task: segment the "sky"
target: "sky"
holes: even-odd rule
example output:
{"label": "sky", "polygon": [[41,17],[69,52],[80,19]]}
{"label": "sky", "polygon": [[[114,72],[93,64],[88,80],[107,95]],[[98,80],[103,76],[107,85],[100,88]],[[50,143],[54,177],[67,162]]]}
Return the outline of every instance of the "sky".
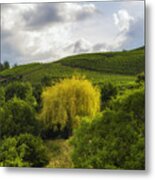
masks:
{"label": "sky", "polygon": [[1,4],[1,62],[8,61],[11,65],[16,64],[26,64],[34,62],[50,62],[55,61],[66,56],[82,53],[84,53],[114,51],[133,49],[144,45],[144,1],[116,1],[111,2],[105,1],[101,2],[91,2],[57,3],[15,4]]}

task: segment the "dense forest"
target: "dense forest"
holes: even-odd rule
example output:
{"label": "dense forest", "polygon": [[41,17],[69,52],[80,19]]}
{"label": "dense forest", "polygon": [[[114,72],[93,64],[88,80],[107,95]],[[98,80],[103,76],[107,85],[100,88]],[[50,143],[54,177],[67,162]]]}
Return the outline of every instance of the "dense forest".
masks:
{"label": "dense forest", "polygon": [[0,166],[13,167],[39,167],[62,168],[85,168],[108,169],[136,169],[140,170],[145,169],[145,76],[144,72],[145,68],[145,62],[144,47],[128,51],[99,53],[83,54],[67,57],[51,63],[35,63],[23,65],[16,65],[11,68],[7,61],[0,65],[0,133],[1,137],[0,144]]}

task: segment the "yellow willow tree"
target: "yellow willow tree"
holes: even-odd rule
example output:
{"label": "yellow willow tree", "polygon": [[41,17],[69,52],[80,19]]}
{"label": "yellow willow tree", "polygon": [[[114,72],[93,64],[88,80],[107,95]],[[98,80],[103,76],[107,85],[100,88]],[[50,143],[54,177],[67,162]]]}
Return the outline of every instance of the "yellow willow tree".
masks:
{"label": "yellow willow tree", "polygon": [[71,133],[73,127],[76,126],[81,118],[87,116],[93,118],[100,109],[100,92],[98,88],[93,86],[90,81],[89,81],[83,77],[78,77],[74,76],[70,79],[65,79],[55,85],[51,87],[48,87],[43,91],[42,96],[43,106],[41,114],[41,118],[45,124],[46,128],[52,128],[57,131],[58,125],[62,131],[66,126]]}

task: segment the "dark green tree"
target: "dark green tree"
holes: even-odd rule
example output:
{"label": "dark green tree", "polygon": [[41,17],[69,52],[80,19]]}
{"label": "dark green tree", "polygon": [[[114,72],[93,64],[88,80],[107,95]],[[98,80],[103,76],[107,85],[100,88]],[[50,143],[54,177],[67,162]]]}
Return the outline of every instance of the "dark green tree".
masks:
{"label": "dark green tree", "polygon": [[22,100],[15,97],[6,103],[5,104],[4,106],[0,108],[0,121],[1,133],[1,137],[7,136],[11,136],[18,135],[21,133],[29,133],[38,134],[39,132],[39,121],[36,120],[35,116],[35,112],[33,108],[26,102]]}
{"label": "dark green tree", "polygon": [[111,100],[112,97],[116,96],[117,92],[117,90],[116,86],[115,86],[111,83],[110,82],[106,82],[100,85],[101,91],[101,103],[102,109],[106,106],[109,100]]}
{"label": "dark green tree", "polygon": [[119,97],[112,104],[111,109],[107,109],[101,114],[91,121],[82,121],[80,128],[75,131],[71,141],[73,149],[72,159],[76,168],[92,168],[115,169],[145,169],[145,155],[144,132],[144,90],[142,87],[141,89],[128,92],[123,96]]}
{"label": "dark green tree", "polygon": [[5,95],[6,101],[7,101],[15,97],[17,97],[21,99],[26,101],[27,102],[32,106],[34,107],[38,104],[37,103],[33,95],[33,90],[31,84],[27,82],[26,83],[20,82],[13,82],[9,84],[8,84],[5,89]]}
{"label": "dark green tree", "polygon": [[4,105],[5,101],[5,91],[3,87],[0,87],[0,107],[2,107]]}

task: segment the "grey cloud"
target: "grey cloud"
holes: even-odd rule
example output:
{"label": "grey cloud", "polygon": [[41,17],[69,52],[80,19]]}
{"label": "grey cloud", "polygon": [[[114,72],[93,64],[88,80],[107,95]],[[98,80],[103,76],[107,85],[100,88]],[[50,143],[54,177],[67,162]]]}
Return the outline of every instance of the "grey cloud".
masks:
{"label": "grey cloud", "polygon": [[104,51],[108,49],[108,45],[105,43],[98,43],[93,46],[93,51]]}
{"label": "grey cloud", "polygon": [[40,4],[35,7],[35,9],[30,9],[30,10],[23,13],[22,15],[24,20],[26,24],[26,26],[33,28],[38,28],[43,27],[51,23],[59,22],[62,21],[62,17],[59,15],[58,10],[58,4],[52,3],[50,4]]}
{"label": "grey cloud", "polygon": [[76,41],[65,48],[66,51],[70,51],[73,54],[83,53],[94,52],[102,52],[106,51],[110,49],[110,46],[108,44],[104,43],[100,42],[102,43],[95,43],[93,44],[89,42],[84,39],[80,39]]}
{"label": "grey cloud", "polygon": [[124,45],[123,43],[124,48],[129,49],[131,48],[131,43],[133,47],[137,47],[143,45],[144,43],[144,19],[142,18],[140,18],[136,20],[132,25],[129,30],[126,34],[127,39],[124,43]]}
{"label": "grey cloud", "polygon": [[90,43],[84,39],[80,39],[76,41],[70,44],[70,45],[63,49],[66,51],[68,51],[72,53],[72,54],[85,53],[91,51],[91,47],[92,48]]}
{"label": "grey cloud", "polygon": [[73,53],[79,53],[83,52],[87,52],[91,49],[85,44],[83,43],[85,42],[78,40],[80,41],[78,41],[74,44]]}
{"label": "grey cloud", "polygon": [[78,21],[82,21],[88,18],[93,15],[97,11],[95,6],[91,4],[83,5],[81,5],[77,3],[46,3],[48,4],[43,4],[35,5],[35,8],[33,9],[29,9],[29,10],[22,13],[22,16],[25,23],[25,27],[28,28],[35,29],[39,28],[43,28],[48,25],[57,23],[72,22]]}
{"label": "grey cloud", "polygon": [[127,35],[133,38],[135,38],[138,39],[136,38],[143,40],[144,34],[144,19],[140,18],[131,26],[129,33],[128,31]]}

